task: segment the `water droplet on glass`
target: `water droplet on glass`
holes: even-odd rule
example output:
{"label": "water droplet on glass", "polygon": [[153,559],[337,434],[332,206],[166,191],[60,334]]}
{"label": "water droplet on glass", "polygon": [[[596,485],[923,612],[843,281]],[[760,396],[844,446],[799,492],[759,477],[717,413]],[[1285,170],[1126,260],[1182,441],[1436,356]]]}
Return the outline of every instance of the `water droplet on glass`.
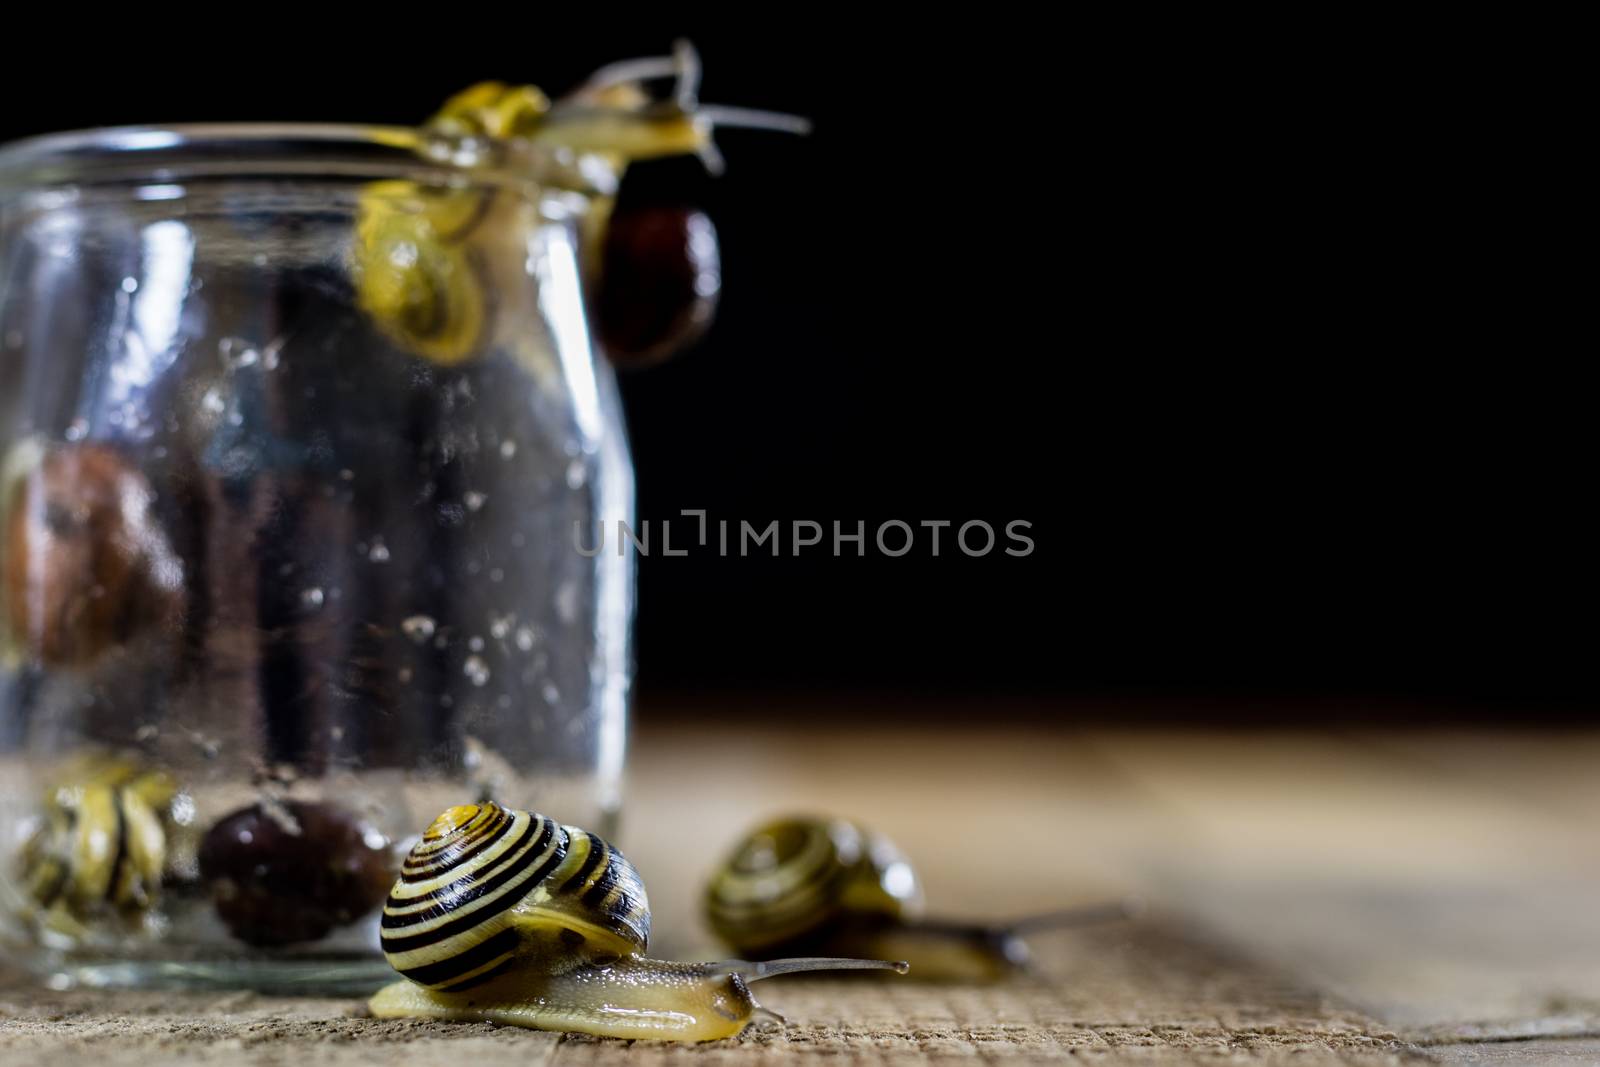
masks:
{"label": "water droplet on glass", "polygon": [[77,442],[83,440],[88,434],[88,422],[82,418],[77,418],[70,423],[63,434],[68,442]]}
{"label": "water droplet on glass", "polygon": [[123,277],[121,284],[122,291],[129,294],[136,292],[139,286],[138,279],[132,276]]}
{"label": "water droplet on glass", "polygon": [[556,686],[550,682],[546,682],[542,689],[542,695],[547,704],[553,706],[559,702],[560,698],[560,693]]}
{"label": "water droplet on glass", "polygon": [[318,587],[311,587],[301,591],[300,598],[302,606],[312,609],[320,608],[324,604],[325,598],[324,591]]}
{"label": "water droplet on glass", "polygon": [[505,573],[503,569],[499,568],[495,568],[490,571],[489,576],[491,582],[498,583],[502,582],[505,577]]}
{"label": "water droplet on glass", "polygon": [[408,667],[399,669],[398,675],[399,681],[403,684],[410,684],[414,676],[411,668]]}
{"label": "water droplet on glass", "polygon": [[225,368],[230,372],[256,364],[260,360],[260,355],[256,348],[248,342],[236,337],[227,337],[218,342],[218,354]]}
{"label": "water droplet on glass", "polygon": [[437,627],[436,621],[432,617],[425,615],[416,615],[403,620],[401,627],[404,634],[417,644],[423,644],[435,635]]}
{"label": "water droplet on glass", "polygon": [[502,458],[506,460],[511,460],[516,454],[518,445],[513,439],[507,439],[502,441],[499,447],[499,451]]}
{"label": "water droplet on glass", "polygon": [[475,491],[469,491],[463,495],[463,501],[469,511],[476,512],[482,509],[488,498],[486,494]]}
{"label": "water droplet on glass", "polygon": [[536,642],[536,635],[530,627],[524,626],[517,630],[515,639],[517,647],[524,652],[532,651]]}
{"label": "water droplet on glass", "polygon": [[464,664],[463,672],[470,682],[477,687],[484,687],[490,679],[491,675],[490,669],[485,661],[481,657],[474,655],[468,657]]}
{"label": "water droplet on glass", "polygon": [[586,481],[587,473],[586,465],[581,458],[574,459],[569,463],[566,474],[566,480],[569,487],[574,490],[582,489]]}
{"label": "water droplet on glass", "polygon": [[216,388],[206,390],[202,397],[201,404],[203,410],[213,414],[220,414],[225,408],[225,402]]}
{"label": "water droplet on glass", "polygon": [[503,616],[491,619],[490,633],[495,640],[502,641],[506,639],[511,631],[513,616]]}
{"label": "water droplet on glass", "polygon": [[378,540],[373,543],[367,554],[369,560],[374,563],[387,563],[391,558],[389,550],[381,540]]}

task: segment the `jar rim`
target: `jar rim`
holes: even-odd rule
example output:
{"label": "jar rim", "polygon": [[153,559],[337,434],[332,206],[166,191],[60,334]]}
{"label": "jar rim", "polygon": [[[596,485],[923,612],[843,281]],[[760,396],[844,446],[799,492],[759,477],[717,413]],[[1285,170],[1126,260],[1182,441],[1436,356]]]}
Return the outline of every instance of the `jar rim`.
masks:
{"label": "jar rim", "polygon": [[553,188],[592,195],[614,192],[615,174],[595,157],[518,142],[443,135],[408,127],[319,123],[197,123],[191,124],[103,127],[43,134],[0,145],[0,196],[31,188],[145,180],[163,182],[222,177],[386,179],[397,178],[449,184],[487,184]]}

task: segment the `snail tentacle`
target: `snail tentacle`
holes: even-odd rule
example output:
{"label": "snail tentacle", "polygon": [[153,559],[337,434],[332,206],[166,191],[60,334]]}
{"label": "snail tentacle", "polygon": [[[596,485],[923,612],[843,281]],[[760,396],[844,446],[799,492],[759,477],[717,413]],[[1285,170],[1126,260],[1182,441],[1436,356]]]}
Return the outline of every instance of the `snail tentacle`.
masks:
{"label": "snail tentacle", "polygon": [[795,957],[768,961],[729,960],[710,965],[710,973],[739,974],[747,983],[790,974],[823,971],[863,970],[890,970],[903,975],[909,971],[908,962],[859,958],[833,957]]}

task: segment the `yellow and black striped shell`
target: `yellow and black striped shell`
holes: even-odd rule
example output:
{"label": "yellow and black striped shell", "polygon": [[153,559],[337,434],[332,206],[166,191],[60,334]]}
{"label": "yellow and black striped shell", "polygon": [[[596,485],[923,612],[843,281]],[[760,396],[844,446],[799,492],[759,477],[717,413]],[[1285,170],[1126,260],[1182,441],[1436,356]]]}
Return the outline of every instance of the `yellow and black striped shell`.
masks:
{"label": "yellow and black striped shell", "polygon": [[[438,186],[403,180],[372,182],[361,193],[352,262],[358,305],[395,344],[440,366],[454,366],[481,354],[490,342],[494,316],[496,242],[513,246],[517,220],[497,216],[517,208],[492,185]],[[527,136],[539,123],[551,104],[536,87],[484,82],[455,95],[428,123],[428,131],[453,137],[506,139]]]}
{"label": "yellow and black striped shell", "polygon": [[539,814],[509,809],[492,802],[451,808],[436,818],[407,857],[383,909],[380,943],[390,964],[409,980],[438,991],[453,992],[473,988],[533,957],[544,957],[552,969],[564,960],[638,954],[648,946],[650,919],[646,890],[634,867],[612,846],[584,829],[560,825]]}
{"label": "yellow and black striped shell", "polygon": [[728,945],[745,954],[799,946],[843,920],[885,922],[914,916],[921,908],[921,890],[909,862],[891,842],[844,819],[794,818],[766,823],[744,838],[707,887],[706,910],[711,927]]}
{"label": "yellow and black striped shell", "polygon": [[442,366],[456,365],[476,355],[487,342],[491,315],[491,288],[483,255],[470,238],[487,213],[496,193],[483,187],[453,190],[426,187],[410,181],[373,182],[362,194],[354,254],[357,303],[383,332],[400,346]]}
{"label": "yellow and black striped shell", "polygon": [[150,907],[158,893],[168,850],[167,813],[176,790],[168,776],[119,759],[84,759],[62,775],[46,796],[45,822],[24,844],[21,857],[27,895],[44,911],[59,910],[78,920],[112,909],[137,912]]}

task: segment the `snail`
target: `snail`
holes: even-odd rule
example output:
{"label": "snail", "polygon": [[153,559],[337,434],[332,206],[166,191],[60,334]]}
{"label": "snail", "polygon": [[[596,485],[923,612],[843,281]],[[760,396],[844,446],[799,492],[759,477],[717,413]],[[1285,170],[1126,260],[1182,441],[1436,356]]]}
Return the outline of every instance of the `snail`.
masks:
{"label": "snail", "polygon": [[1026,932],[1128,916],[1131,905],[1123,903],[1055,912],[1001,925],[923,919],[920,884],[908,860],[890,841],[847,820],[803,817],[774,820],[748,834],[712,879],[705,894],[706,915],[715,933],[737,952],[757,956],[775,953],[880,954],[909,961],[919,979],[990,982],[1027,967],[1029,960]]}
{"label": "snail", "polygon": [[316,940],[372,911],[384,897],[394,874],[394,858],[385,835],[336,803],[286,799],[261,801],[225,815],[211,826],[200,842],[197,858],[200,876],[210,889],[217,916],[235,937],[251,945],[270,947]]}
{"label": "snail", "polygon": [[646,958],[651,918],[645,887],[636,870],[616,849],[590,832],[492,802],[452,807],[437,817],[408,855],[381,914],[381,946],[389,963],[406,979],[381,989],[368,1004],[375,1017],[417,1016],[498,1023],[631,1039],[706,1041],[736,1036],[759,1015],[776,1016],[760,1007],[748,989],[751,981],[798,972],[849,969],[906,969],[904,964],[858,959],[791,959],[768,962],[683,963]]}
{"label": "snail", "polygon": [[[439,143],[469,146],[498,163],[530,147],[589,162],[580,169],[588,178],[605,177],[583,224],[587,259],[598,260],[613,204],[610,194],[631,162],[678,155],[698,155],[713,172],[722,165],[711,136],[715,127],[738,126],[804,133],[807,123],[787,115],[701,105],[697,98],[699,63],[692,47],[681,41],[673,56],[626,61],[601,68],[576,90],[552,102],[538,87],[485,81],[454,95],[424,127],[418,150],[437,152]],[[400,180],[371,183],[361,194],[353,257],[359,307],[398,345],[440,366],[454,366],[481,354],[493,338],[492,294],[514,294],[518,284],[492,285],[492,279],[523,274],[527,250],[504,236],[526,231],[530,204],[489,181],[460,188]],[[667,316],[672,331],[647,338],[638,352],[618,353],[621,359],[649,363],[696,336],[708,318],[715,271],[705,246],[711,231],[697,217],[686,216],[678,243],[691,250],[674,269],[691,273],[698,284],[681,316]],[[656,100],[643,87],[661,78],[673,79],[671,95]],[[601,332],[632,339],[638,328]]]}
{"label": "snail", "polygon": [[8,452],[0,495],[0,647],[11,661],[26,660],[52,669],[83,670],[126,651],[140,639],[171,631],[181,612],[182,568],[155,517],[153,488],[131,461],[110,446],[89,442],[48,447],[28,438]]}
{"label": "snail", "polygon": [[78,924],[110,911],[132,914],[148,911],[157,897],[168,850],[168,819],[176,788],[169,775],[120,758],[89,755],[72,763],[47,791],[45,821],[24,843],[21,853],[24,887],[50,926],[67,933],[81,933]]}

